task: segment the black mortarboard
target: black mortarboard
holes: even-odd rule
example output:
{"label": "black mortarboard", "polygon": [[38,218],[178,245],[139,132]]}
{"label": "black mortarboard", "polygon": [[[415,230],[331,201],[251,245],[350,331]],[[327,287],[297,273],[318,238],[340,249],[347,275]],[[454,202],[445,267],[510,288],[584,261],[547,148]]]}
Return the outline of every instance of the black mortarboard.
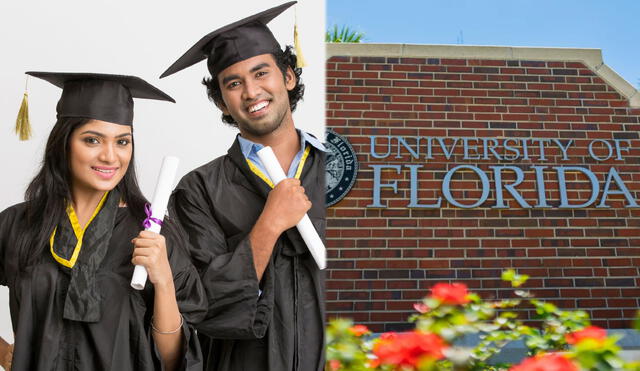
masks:
{"label": "black mortarboard", "polygon": [[190,66],[206,58],[208,68],[212,76],[216,76],[222,70],[238,62],[261,54],[276,53],[282,49],[266,24],[298,1],[291,1],[279,6],[261,12],[225,26],[214,31],[203,37],[165,71],[159,78],[166,77]]}
{"label": "black mortarboard", "polygon": [[101,120],[122,125],[132,125],[133,119],[133,98],[139,98],[161,100],[175,102],[171,97],[142,79],[135,76],[91,73],[35,72],[30,71],[25,74],[45,80],[63,89],[61,97],[57,105],[57,118],[78,117]]}

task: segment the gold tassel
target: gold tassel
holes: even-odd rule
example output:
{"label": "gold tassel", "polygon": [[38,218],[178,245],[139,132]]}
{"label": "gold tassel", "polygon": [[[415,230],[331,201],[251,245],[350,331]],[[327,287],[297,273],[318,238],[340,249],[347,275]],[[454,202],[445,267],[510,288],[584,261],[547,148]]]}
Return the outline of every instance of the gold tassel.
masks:
{"label": "gold tassel", "polygon": [[297,58],[297,62],[296,67],[300,68],[308,66],[304,58],[301,47],[299,37],[297,26],[297,10],[296,8],[296,13],[294,27],[294,45],[296,53]]}
{"label": "gold tassel", "polygon": [[16,121],[15,131],[21,141],[25,141],[31,139],[31,127],[29,119],[28,104],[28,95],[25,91]]}

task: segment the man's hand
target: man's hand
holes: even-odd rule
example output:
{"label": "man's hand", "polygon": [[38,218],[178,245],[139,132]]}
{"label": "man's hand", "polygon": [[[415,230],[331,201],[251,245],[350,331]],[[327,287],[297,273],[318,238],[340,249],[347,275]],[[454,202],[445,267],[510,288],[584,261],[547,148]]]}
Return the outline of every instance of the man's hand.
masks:
{"label": "man's hand", "polygon": [[280,181],[269,194],[263,210],[252,230],[250,234],[250,241],[253,254],[254,264],[259,281],[260,280],[269,261],[275,243],[280,235],[288,229],[293,227],[301,220],[312,205],[298,179],[290,178]]}
{"label": "man's hand", "polygon": [[293,178],[289,178],[281,181],[269,194],[264,208],[260,218],[268,222],[274,234],[278,236],[288,229],[293,227],[301,220],[312,205],[305,193],[304,188],[300,185],[300,180]]}

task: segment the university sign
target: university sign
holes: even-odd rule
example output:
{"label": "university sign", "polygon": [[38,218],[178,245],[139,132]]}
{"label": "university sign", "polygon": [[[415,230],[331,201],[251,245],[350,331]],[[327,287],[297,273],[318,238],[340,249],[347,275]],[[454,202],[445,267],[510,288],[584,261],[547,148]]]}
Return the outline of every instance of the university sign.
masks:
{"label": "university sign", "polygon": [[[626,208],[640,207],[628,189],[615,166],[609,167],[603,185],[587,166],[549,166],[543,164],[551,159],[548,154],[552,148],[559,156],[558,160],[564,162],[571,161],[572,150],[576,149],[576,140],[568,140],[540,138],[488,138],[373,136],[369,138],[369,155],[371,159],[402,158],[407,155],[413,160],[429,162],[441,158],[450,163],[457,153],[460,160],[489,160],[493,163],[528,161],[528,165],[493,165],[487,167],[493,176],[491,182],[486,171],[473,164],[458,164],[447,171],[442,179],[441,196],[431,200],[422,200],[418,198],[419,185],[418,173],[425,165],[416,163],[394,164],[370,164],[373,174],[373,187],[372,202],[366,207],[375,208],[386,208],[388,204],[381,198],[381,192],[384,188],[398,194],[398,180],[383,180],[384,170],[397,174],[408,171],[410,188],[406,208],[442,208],[442,198],[455,207],[464,208],[474,208],[484,204],[489,197],[490,190],[494,190],[495,202],[491,208],[510,208],[504,197],[506,193],[510,194],[521,208],[585,208],[593,205],[597,208],[610,208],[607,202],[609,195],[624,195]],[[597,139],[586,142],[588,157],[596,163],[609,160],[622,161],[631,148],[631,141],[626,139],[611,140]],[[453,196],[452,180],[458,172],[472,172],[479,182],[480,196],[473,200],[460,200]],[[589,182],[589,199],[577,201],[568,198],[567,173],[578,173]],[[527,202],[517,188],[528,177],[534,180],[537,192],[537,202]],[[553,206],[547,196],[545,178],[557,183],[559,199]],[[510,183],[503,180],[507,172],[516,178]],[[554,176],[548,177],[547,172],[552,172]]]}
{"label": "university sign", "polygon": [[[409,184],[409,195],[406,208],[430,209],[441,208],[443,199],[453,206],[460,208],[475,208],[485,204],[492,189],[495,201],[490,208],[511,208],[510,204],[505,200],[505,195],[510,195],[521,208],[609,208],[608,199],[610,195],[623,195],[626,209],[640,207],[614,165],[607,169],[605,181],[601,183],[594,172],[587,166],[571,166],[572,158],[583,157],[585,151],[591,162],[622,161],[632,148],[631,139],[594,139],[578,145],[575,139],[564,140],[553,138],[505,138],[386,136],[370,135],[367,155],[372,160],[394,160],[409,157],[413,162],[400,164],[394,163],[368,164],[373,173],[372,202],[366,206],[372,208],[388,208],[387,202],[382,197],[382,190],[389,190],[395,194],[399,193],[397,179],[385,179],[384,174],[408,174]],[[327,206],[331,206],[344,198],[355,182],[358,166],[356,154],[348,140],[329,129],[326,139],[327,152],[326,187]],[[456,163],[442,177],[441,194],[436,198],[429,200],[419,198],[419,171],[425,171],[424,166],[414,161],[426,162],[443,160],[449,163],[461,161],[477,161],[473,164]],[[452,181],[463,172],[474,174],[478,183],[479,196],[474,199],[459,199],[454,195]],[[579,201],[570,199],[567,174],[577,174],[588,183],[588,197]],[[517,187],[527,179],[534,180],[537,196],[535,202],[527,201]],[[546,182],[554,182],[558,193],[557,200],[548,199]],[[488,171],[478,166],[477,162],[484,160],[511,164],[487,166]],[[567,165],[553,166],[547,163],[552,160],[569,163]],[[505,175],[516,179],[506,182]],[[527,164],[517,163],[526,160]]]}

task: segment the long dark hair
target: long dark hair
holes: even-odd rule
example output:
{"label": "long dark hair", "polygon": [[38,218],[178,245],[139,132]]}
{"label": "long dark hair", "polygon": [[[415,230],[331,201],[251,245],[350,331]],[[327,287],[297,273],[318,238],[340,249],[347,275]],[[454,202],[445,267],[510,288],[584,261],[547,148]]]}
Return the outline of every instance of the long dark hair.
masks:
{"label": "long dark hair", "polygon": [[[19,253],[20,267],[25,267],[37,260],[47,246],[49,237],[55,228],[66,214],[66,205],[72,200],[71,185],[72,175],[70,169],[70,137],[74,130],[91,120],[84,118],[61,118],[56,122],[49,136],[40,169],[25,191],[26,211],[26,218],[18,245],[20,249]],[[127,171],[116,187],[123,201],[128,205],[127,210],[140,220],[144,219],[144,205],[146,200],[139,188],[135,171],[134,155],[132,150],[132,156]]]}

